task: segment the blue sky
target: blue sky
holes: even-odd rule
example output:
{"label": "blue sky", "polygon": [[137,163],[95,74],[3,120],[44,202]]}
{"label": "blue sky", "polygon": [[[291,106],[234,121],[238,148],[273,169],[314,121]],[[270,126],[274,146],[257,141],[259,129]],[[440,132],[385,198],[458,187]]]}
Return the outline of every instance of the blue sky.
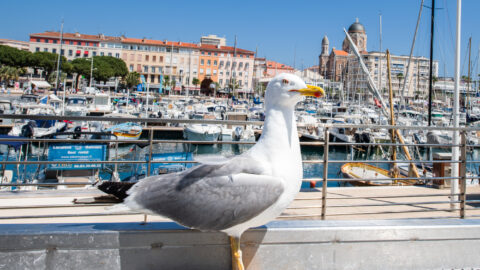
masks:
{"label": "blue sky", "polygon": [[[301,1],[260,1],[256,0],[230,1],[168,1],[148,0],[126,1],[94,0],[73,1],[46,0],[42,1],[30,0],[2,0],[0,38],[27,40],[29,33],[42,32],[46,30],[59,30],[62,17],[65,22],[64,30],[68,32],[78,32],[90,34],[125,35],[129,37],[176,40],[187,42],[198,42],[201,35],[214,34],[226,37],[228,45],[233,45],[236,34],[238,47],[254,51],[258,46],[258,55],[293,66],[295,61],[296,68],[307,67],[317,64],[323,36],[327,35],[330,41],[330,47],[340,48],[344,38],[343,27],[347,28],[358,17],[366,29],[368,37],[368,51],[379,50],[379,14],[382,14],[383,49],[389,49],[394,54],[409,54],[419,8],[421,0],[388,1],[384,0]],[[440,76],[444,75],[444,66],[447,76],[453,76],[456,6],[456,0],[436,0],[436,20],[435,59],[440,60]],[[472,36],[472,61],[477,59],[479,44],[480,0],[463,0],[462,19],[462,65],[465,74],[467,67],[465,53],[467,49],[468,36]],[[429,56],[430,8],[424,8],[415,51],[415,55]],[[425,0],[425,5],[430,6],[432,0]]]}

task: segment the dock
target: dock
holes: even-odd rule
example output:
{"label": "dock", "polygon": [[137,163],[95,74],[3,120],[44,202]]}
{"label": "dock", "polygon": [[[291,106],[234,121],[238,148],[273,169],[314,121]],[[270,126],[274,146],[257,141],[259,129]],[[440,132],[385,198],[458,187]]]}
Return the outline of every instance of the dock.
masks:
{"label": "dock", "polygon": [[[458,219],[458,211],[449,211],[449,191],[423,187],[398,187],[371,187],[329,188],[326,220],[320,220],[319,198],[321,194],[318,189],[300,192],[294,202],[280,217],[264,226],[248,230],[242,237],[242,249],[246,269],[471,269],[477,269],[480,264],[480,233],[479,204],[467,205],[468,219]],[[148,215],[147,223],[143,223],[144,216],[139,214],[109,215],[105,209],[107,204],[75,206],[72,200],[87,200],[102,194],[96,190],[67,190],[0,192],[0,268],[7,269],[231,269],[230,246],[226,235],[219,232],[202,232],[185,228],[164,218]],[[471,187],[467,193],[480,198],[480,187]],[[430,204],[436,201],[445,201],[445,204]],[[24,218],[8,218],[14,216]]]}

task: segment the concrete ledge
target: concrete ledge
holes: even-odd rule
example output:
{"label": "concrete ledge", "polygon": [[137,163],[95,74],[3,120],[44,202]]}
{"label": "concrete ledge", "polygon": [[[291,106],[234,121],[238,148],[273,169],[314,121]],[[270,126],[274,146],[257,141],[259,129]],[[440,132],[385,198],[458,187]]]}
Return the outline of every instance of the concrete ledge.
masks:
{"label": "concrete ledge", "polygon": [[[380,220],[358,221],[278,221],[247,231],[242,238],[245,265],[250,269],[428,269],[476,268],[480,267],[480,220],[442,220]],[[144,225],[136,223],[100,223],[96,224],[18,224],[0,225],[0,269],[230,269],[230,250],[226,235],[214,232],[202,232],[186,229],[174,223],[151,223]]]}

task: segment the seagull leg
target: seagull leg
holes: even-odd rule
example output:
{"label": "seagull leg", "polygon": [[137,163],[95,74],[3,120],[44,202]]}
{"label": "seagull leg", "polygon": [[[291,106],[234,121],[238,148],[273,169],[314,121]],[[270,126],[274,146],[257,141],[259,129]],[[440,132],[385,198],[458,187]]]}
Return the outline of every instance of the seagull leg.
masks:
{"label": "seagull leg", "polygon": [[242,252],[240,246],[240,237],[235,237],[229,236],[231,246],[232,262],[232,269],[235,270],[245,270],[242,259]]}

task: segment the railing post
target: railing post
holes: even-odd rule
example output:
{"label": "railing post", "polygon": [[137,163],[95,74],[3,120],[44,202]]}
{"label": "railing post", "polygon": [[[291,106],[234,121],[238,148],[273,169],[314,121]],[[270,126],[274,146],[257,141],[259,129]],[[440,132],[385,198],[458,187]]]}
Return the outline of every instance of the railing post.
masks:
{"label": "railing post", "polygon": [[460,218],[463,219],[465,218],[465,213],[466,193],[466,189],[467,157],[467,152],[466,131],[462,129],[461,134],[461,145],[460,162],[461,160],[460,167],[460,173],[459,171],[460,179],[460,198],[459,196],[460,204]]}
{"label": "railing post", "polygon": [[324,149],[323,168],[323,172],[322,193],[322,200],[321,219],[325,221],[326,213],[326,208],[327,188],[327,184],[328,168],[328,164],[329,144],[329,127],[325,127],[324,140]]}
{"label": "railing post", "polygon": [[149,156],[147,170],[147,176],[150,176],[151,166],[152,157],[153,145],[153,136],[154,130],[152,129],[150,130],[149,143]]}

